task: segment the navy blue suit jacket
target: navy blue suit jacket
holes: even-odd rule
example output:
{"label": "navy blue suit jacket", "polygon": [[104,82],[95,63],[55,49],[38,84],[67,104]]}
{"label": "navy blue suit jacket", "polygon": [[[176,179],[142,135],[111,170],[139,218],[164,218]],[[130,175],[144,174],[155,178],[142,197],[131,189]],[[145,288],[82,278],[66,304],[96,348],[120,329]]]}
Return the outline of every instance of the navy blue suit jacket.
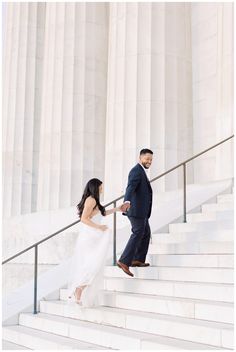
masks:
{"label": "navy blue suit jacket", "polygon": [[127,212],[128,216],[140,218],[149,218],[151,214],[152,202],[152,189],[150,183],[148,179],[145,171],[139,163],[132,168],[129,174],[128,179],[128,183],[125,194],[124,201],[130,201],[131,206]]}

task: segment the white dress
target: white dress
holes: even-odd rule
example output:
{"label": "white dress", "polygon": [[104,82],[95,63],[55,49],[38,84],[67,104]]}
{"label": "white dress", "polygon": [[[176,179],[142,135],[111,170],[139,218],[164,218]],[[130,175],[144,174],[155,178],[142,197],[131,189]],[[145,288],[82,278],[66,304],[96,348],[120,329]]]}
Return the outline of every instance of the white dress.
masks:
{"label": "white dress", "polygon": [[[107,255],[109,242],[109,238],[111,234],[111,230],[101,231],[81,222],[78,224],[79,228],[79,232],[74,253],[72,258],[68,275],[68,290],[67,301],[75,301],[74,294],[76,287],[83,286],[87,286],[83,291],[80,300],[82,306],[88,307],[97,306],[99,303],[99,292],[103,287],[103,276]],[[104,217],[100,212],[91,217],[91,219],[94,223],[101,224]]]}

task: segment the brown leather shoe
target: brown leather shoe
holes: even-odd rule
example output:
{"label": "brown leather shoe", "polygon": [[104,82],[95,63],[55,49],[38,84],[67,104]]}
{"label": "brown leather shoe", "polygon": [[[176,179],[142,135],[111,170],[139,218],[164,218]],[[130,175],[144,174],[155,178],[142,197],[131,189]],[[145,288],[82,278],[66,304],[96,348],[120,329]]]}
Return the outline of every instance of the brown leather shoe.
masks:
{"label": "brown leather shoe", "polygon": [[131,267],[147,267],[151,265],[149,263],[145,263],[138,261],[132,261]]}
{"label": "brown leather shoe", "polygon": [[119,261],[117,261],[117,263],[118,267],[122,269],[126,274],[132,277],[135,276],[129,271],[129,267],[123,263],[122,263]]}

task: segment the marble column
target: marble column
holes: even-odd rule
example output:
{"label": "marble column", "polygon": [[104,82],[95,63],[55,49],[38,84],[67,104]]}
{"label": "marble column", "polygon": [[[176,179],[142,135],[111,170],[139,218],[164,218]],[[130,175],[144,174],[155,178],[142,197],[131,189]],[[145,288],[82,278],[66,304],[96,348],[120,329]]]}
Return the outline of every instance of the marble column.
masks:
{"label": "marble column", "polygon": [[[164,114],[165,126],[164,132],[165,138],[164,151],[165,149],[165,156],[164,169],[166,170],[185,160],[193,155],[192,139],[193,133],[192,108],[192,62],[191,23],[191,3],[166,3],[165,10],[165,85],[165,110]],[[166,176],[166,190],[170,189],[182,188],[183,184],[183,169],[182,167]],[[192,164],[187,164],[187,183],[193,183]]]}
{"label": "marble column", "polygon": [[20,15],[20,4],[15,4],[11,3],[4,7],[5,13],[5,24],[4,39],[5,49],[3,52],[3,96],[3,164],[3,205],[4,203],[3,212],[5,216],[11,216],[12,200],[13,166],[14,144],[15,113],[16,96],[17,94],[16,87],[17,71],[18,49],[19,29],[18,31]]}
{"label": "marble column", "polygon": [[[233,3],[192,3],[192,22],[191,26],[192,32],[193,82],[193,118],[194,126],[193,145],[195,153],[204,149],[224,139],[233,134]],[[214,150],[213,150],[202,156],[194,162],[194,178],[195,182],[200,182],[213,181],[219,179],[229,178],[233,176],[233,141],[228,142]]]}
{"label": "marble column", "polygon": [[[150,174],[151,178],[224,138],[228,137],[233,131],[233,3],[163,3],[153,2],[137,3],[133,2],[113,3],[55,3],[6,3],[4,7],[3,96],[3,186],[4,216],[8,217],[28,213],[73,206],[78,202],[85,184],[92,177],[103,179],[105,186],[105,199],[110,200],[124,192],[130,168],[136,163],[140,149],[146,147],[154,150],[154,159]],[[233,157],[232,142],[189,164],[187,182],[202,182],[230,177],[233,175]],[[182,169],[157,182],[154,190],[170,190],[182,187]]]}
{"label": "marble column", "polygon": [[90,178],[95,177],[103,178],[104,166],[104,147],[106,96],[107,66],[107,5],[91,3],[47,3],[45,46],[44,77],[42,119],[42,132],[40,151],[40,169],[38,200],[38,210],[47,209],[55,209],[77,204],[80,198],[84,185]]}
{"label": "marble column", "polygon": [[4,199],[4,216],[8,217],[31,212],[62,208],[77,204],[85,184],[92,177],[104,178],[104,157],[106,120],[108,16],[108,3],[52,3],[9,3],[5,4],[4,89],[3,127]]}
{"label": "marble column", "polygon": [[[191,85],[191,38],[190,34],[191,22],[191,9],[190,4],[184,3],[169,4],[159,3],[110,3],[109,39],[108,78],[107,113],[105,178],[106,188],[106,199],[122,194],[126,184],[129,169],[136,163],[140,149],[147,147],[154,151],[154,160],[149,177],[153,177],[192,155],[192,109],[191,100],[192,96]],[[173,189],[182,185],[182,170],[158,182],[158,189]]]}
{"label": "marble column", "polygon": [[10,3],[5,6],[6,26],[5,48],[3,66],[4,64],[4,88],[3,111],[3,150],[4,176],[3,180],[4,184],[4,204],[3,211],[6,216],[12,216],[32,211],[33,195],[35,193],[36,155],[38,148],[38,144],[39,132],[38,128],[39,102],[41,94],[42,45],[43,37],[44,19],[45,4],[27,3],[18,4]]}

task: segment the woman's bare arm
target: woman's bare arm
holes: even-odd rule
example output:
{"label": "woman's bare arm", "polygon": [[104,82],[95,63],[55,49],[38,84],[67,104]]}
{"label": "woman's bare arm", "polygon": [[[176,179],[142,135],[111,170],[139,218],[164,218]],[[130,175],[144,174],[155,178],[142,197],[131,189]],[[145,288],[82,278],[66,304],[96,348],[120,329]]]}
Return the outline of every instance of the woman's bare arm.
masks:
{"label": "woman's bare arm", "polygon": [[113,209],[106,210],[105,213],[106,216],[114,213],[118,211],[123,211],[122,207],[124,206],[124,202],[121,206],[113,208]]}
{"label": "woman's bare arm", "polygon": [[115,207],[117,208],[110,209],[105,211],[105,216],[112,214],[115,212],[120,211],[120,207]]}

